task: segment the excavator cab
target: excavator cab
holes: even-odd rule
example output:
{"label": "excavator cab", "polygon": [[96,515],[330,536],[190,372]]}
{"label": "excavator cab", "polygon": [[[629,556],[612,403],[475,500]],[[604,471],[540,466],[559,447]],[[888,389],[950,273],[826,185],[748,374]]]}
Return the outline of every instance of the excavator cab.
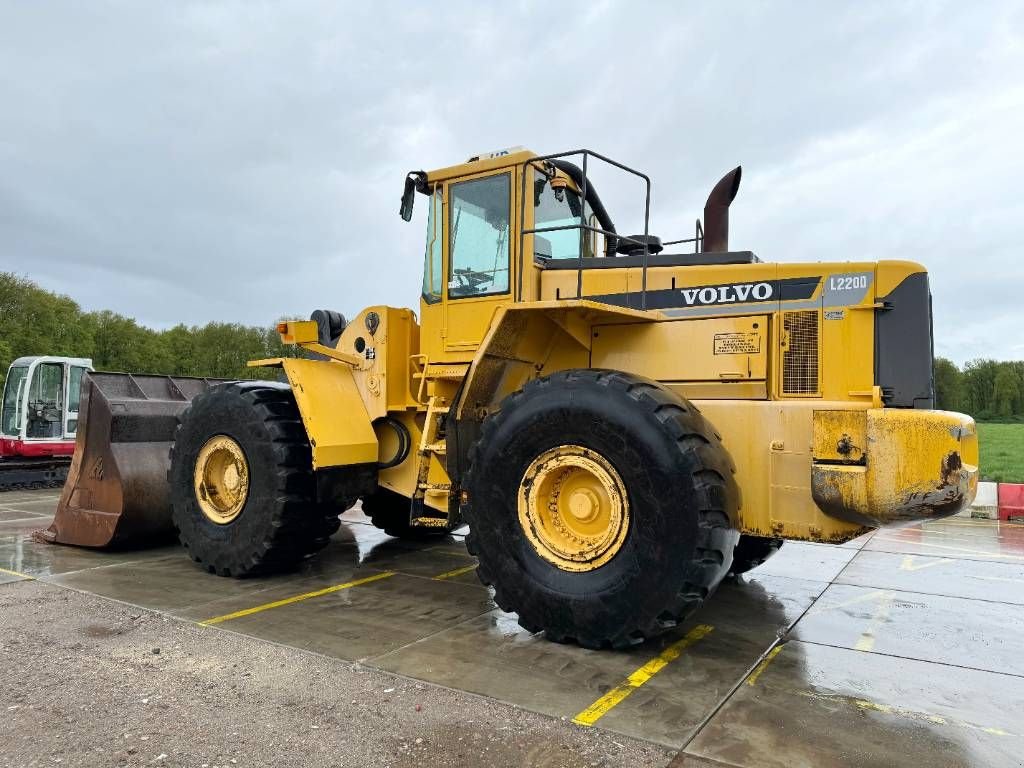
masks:
{"label": "excavator cab", "polygon": [[63,480],[74,449],[79,416],[81,380],[84,374],[93,369],[90,359],[48,356],[20,357],[11,364],[6,377],[0,409],[0,488],[54,484]]}
{"label": "excavator cab", "polygon": [[0,433],[3,439],[1,455],[42,456],[72,453],[78,420],[80,383],[84,373],[93,367],[90,359],[43,356],[18,358],[11,366],[5,381],[0,419]]}

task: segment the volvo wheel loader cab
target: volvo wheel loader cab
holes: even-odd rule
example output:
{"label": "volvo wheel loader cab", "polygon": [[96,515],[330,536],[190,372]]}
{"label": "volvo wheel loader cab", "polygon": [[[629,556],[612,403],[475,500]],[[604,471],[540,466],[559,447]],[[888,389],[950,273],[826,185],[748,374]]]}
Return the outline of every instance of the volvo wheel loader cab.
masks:
{"label": "volvo wheel loader cab", "polygon": [[945,517],[967,505],[975,493],[978,457],[975,423],[964,415],[933,410],[930,298],[925,267],[907,261],[763,262],[749,251],[730,250],[727,215],[741,179],[738,167],[716,184],[692,236],[666,241],[649,232],[646,204],[642,232],[620,232],[587,172],[601,161],[651,187],[646,176],[589,151],[543,156],[511,150],[474,157],[457,166],[408,174],[399,211],[406,221],[425,206],[427,227],[419,311],[377,305],[336,323],[326,314],[278,326],[284,341],[297,344],[311,357],[252,361],[281,369],[283,385],[251,382],[216,385],[196,395],[180,414],[169,462],[170,517],[193,557],[211,571],[240,576],[289,565],[317,550],[336,527],[336,515],[359,499],[375,523],[397,536],[437,536],[468,522],[467,546],[479,559],[478,575],[527,629],[591,647],[630,646],[673,626],[697,609],[727,573],[742,573],[772,555],[785,539],[841,543],[872,528]]}

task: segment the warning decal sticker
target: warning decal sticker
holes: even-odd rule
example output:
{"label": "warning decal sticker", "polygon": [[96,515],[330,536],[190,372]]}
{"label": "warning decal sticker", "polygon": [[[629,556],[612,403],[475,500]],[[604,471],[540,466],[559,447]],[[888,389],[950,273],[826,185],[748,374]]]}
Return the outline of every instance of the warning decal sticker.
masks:
{"label": "warning decal sticker", "polygon": [[714,355],[747,354],[760,353],[760,334],[754,330],[749,332],[728,333],[714,334]]}

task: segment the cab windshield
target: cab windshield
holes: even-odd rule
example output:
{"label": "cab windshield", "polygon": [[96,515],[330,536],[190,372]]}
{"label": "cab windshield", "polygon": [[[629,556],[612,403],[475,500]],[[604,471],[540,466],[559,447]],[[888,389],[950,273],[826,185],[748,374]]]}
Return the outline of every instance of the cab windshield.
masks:
{"label": "cab windshield", "polygon": [[[535,214],[535,227],[539,229],[550,227],[570,226],[574,228],[534,234],[534,253],[536,257],[555,259],[577,259],[580,254],[580,245],[581,203],[579,193],[566,186],[553,186],[546,176],[539,174],[534,186]],[[597,250],[596,245],[599,234],[586,231],[583,238],[584,258],[593,257]],[[588,226],[599,227],[588,201],[582,209]]]}
{"label": "cab windshield", "polygon": [[2,407],[0,411],[0,431],[4,436],[13,437],[19,437],[21,413],[19,405],[24,388],[28,370],[28,366],[17,366],[10,369],[6,380],[3,394]]}

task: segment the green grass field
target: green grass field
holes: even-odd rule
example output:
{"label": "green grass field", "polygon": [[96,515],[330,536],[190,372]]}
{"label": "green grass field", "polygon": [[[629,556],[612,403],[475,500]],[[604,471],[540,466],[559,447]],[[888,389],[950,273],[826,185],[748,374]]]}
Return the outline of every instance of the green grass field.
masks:
{"label": "green grass field", "polygon": [[1001,482],[1024,482],[1024,423],[978,423],[980,446],[980,462],[982,479]]}

